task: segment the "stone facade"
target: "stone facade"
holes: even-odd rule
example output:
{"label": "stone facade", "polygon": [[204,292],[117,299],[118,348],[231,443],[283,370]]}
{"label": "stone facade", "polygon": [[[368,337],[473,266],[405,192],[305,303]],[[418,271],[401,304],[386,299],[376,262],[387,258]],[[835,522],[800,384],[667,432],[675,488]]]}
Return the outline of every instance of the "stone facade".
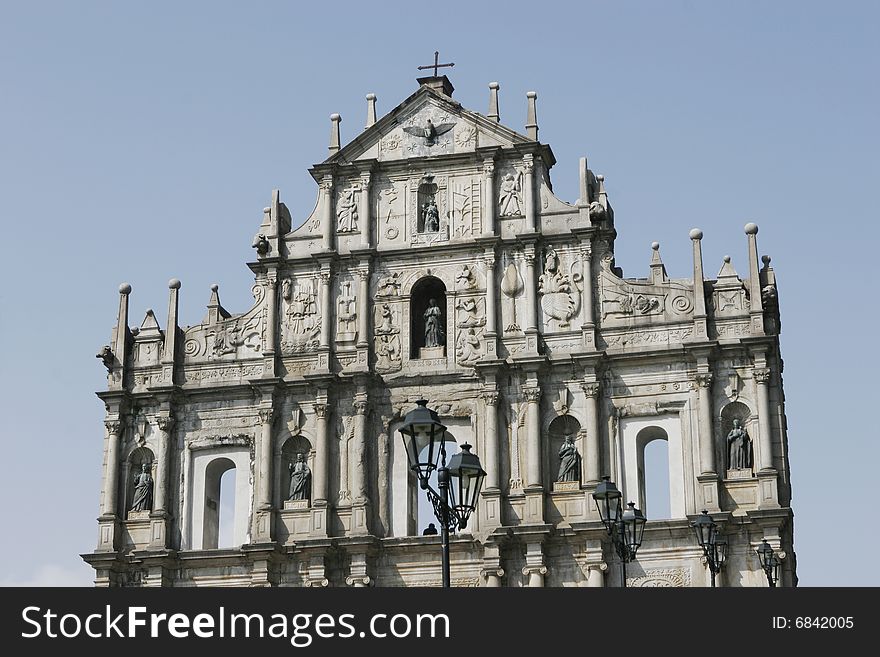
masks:
{"label": "stone facade", "polygon": [[[419,90],[378,121],[370,94],[367,129],[342,148],[337,114],[332,117],[330,155],[310,170],[319,187],[316,208],[297,229],[277,190],[254,239],[254,305],[242,314],[225,311],[215,285],[202,324],[178,327],[179,281],[171,280],[167,325],[162,329],[151,310],[138,330],[128,327],[129,286],[121,285],[118,319],[111,342],[99,355],[108,370],[108,388],[98,394],[106,406],[103,491],[97,548],[83,557],[95,568],[98,586],[406,586],[440,584],[440,538],[418,535],[415,480],[409,472],[398,429],[417,399],[426,397],[458,443],[470,442],[489,474],[468,530],[451,538],[453,586],[619,586],[619,570],[590,494],[603,474],[610,474],[627,497],[645,509],[644,448],[653,439],[668,442],[671,520],[649,520],[637,561],[627,565],[629,586],[705,586],[709,576],[687,519],[707,508],[730,542],[730,557],[719,579],[728,586],[767,586],[753,549],[765,538],[783,558],[781,585],[796,585],[776,282],[768,257],[759,264],[755,225],[747,225],[747,277],[740,279],[728,257],[715,280],[704,278],[700,230],[692,231],[694,279],[670,280],[654,243],[648,278],[626,278],[614,262],[614,215],[603,181],[580,160],[580,198],[571,205],[554,196],[549,173],[556,160],[549,146],[537,141],[536,96],[530,92],[526,137],[499,123],[496,83],[492,83],[488,116],[468,110],[451,98],[452,86],[445,77],[423,78]],[[220,477],[231,468],[235,473],[234,548],[217,548]],[[736,419],[751,438],[747,454],[730,470],[727,440]],[[150,509],[130,511],[137,473],[152,474]],[[425,343],[426,310],[439,307],[439,344]],[[290,500],[291,466],[301,454],[308,471]],[[566,436],[573,436],[578,457],[560,468]]]}

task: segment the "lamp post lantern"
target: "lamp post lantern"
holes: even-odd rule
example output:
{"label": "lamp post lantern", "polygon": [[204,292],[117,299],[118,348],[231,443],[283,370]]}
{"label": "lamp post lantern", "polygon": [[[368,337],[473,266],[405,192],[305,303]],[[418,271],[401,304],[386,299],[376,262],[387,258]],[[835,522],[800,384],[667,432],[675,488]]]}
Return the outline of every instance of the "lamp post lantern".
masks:
{"label": "lamp post lantern", "polygon": [[724,536],[720,533],[717,525],[705,508],[691,525],[697,538],[698,543],[702,549],[711,575],[711,586],[716,588],[716,576],[726,560],[728,544]]}
{"label": "lamp post lantern", "polygon": [[[471,452],[471,445],[463,443],[460,452],[452,456],[448,467],[446,460],[446,428],[440,421],[438,414],[427,407],[427,400],[421,399],[416,401],[417,407],[408,413],[400,430],[410,467],[418,476],[420,486],[426,493],[433,506],[435,516],[440,524],[442,555],[442,585],[445,589],[451,586],[450,567],[449,530],[464,529],[472,513],[476,507],[483,481],[487,473],[483,469],[477,456]],[[439,491],[435,491],[429,484],[430,475],[436,470]]]}
{"label": "lamp post lantern", "polygon": [[767,578],[769,587],[776,587],[779,577],[779,570],[781,561],[773,549],[764,538],[761,545],[756,550],[761,566],[765,573]]}
{"label": "lamp post lantern", "polygon": [[604,476],[602,481],[597,485],[593,495],[600,517],[612,541],[621,563],[622,586],[626,587],[626,563],[635,560],[638,549],[641,545],[644,531],[647,520],[643,513],[635,507],[635,502],[628,502],[626,511],[622,509],[622,495],[620,491],[608,476]]}

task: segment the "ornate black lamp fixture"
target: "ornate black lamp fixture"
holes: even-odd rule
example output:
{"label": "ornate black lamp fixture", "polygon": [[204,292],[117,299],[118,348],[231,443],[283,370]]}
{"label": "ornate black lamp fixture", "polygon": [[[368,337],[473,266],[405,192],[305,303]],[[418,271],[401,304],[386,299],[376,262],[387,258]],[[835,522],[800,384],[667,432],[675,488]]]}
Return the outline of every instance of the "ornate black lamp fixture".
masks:
{"label": "ornate black lamp fixture", "polygon": [[756,550],[761,566],[765,573],[767,578],[769,587],[776,587],[779,577],[779,570],[781,561],[767,541],[764,538],[761,545]]}
{"label": "ornate black lamp fixture", "polygon": [[622,510],[622,496],[620,491],[608,476],[604,476],[603,481],[598,484],[593,495],[600,517],[613,543],[616,552],[621,562],[622,586],[626,587],[626,563],[635,560],[638,549],[641,545],[644,531],[647,520],[643,513],[635,507],[634,502],[629,502],[626,510]]}
{"label": "ornate black lamp fixture", "polygon": [[[408,413],[400,430],[410,467],[419,478],[420,487],[425,490],[434,510],[435,516],[440,524],[442,552],[442,573],[443,587],[450,588],[449,530],[465,529],[471,514],[475,509],[483,481],[487,473],[482,468],[478,457],[470,452],[471,447],[468,443],[461,444],[461,452],[453,455],[447,468],[445,446],[446,428],[440,421],[438,414],[427,407],[427,401],[423,399],[416,402],[417,407]],[[439,491],[435,491],[429,484],[429,478],[436,469]]]}
{"label": "ornate black lamp fixture", "polygon": [[716,576],[726,560],[728,545],[726,538],[719,533],[718,526],[708,514],[705,508],[691,525],[696,535],[698,542],[704,553],[711,575],[711,586],[716,587]]}

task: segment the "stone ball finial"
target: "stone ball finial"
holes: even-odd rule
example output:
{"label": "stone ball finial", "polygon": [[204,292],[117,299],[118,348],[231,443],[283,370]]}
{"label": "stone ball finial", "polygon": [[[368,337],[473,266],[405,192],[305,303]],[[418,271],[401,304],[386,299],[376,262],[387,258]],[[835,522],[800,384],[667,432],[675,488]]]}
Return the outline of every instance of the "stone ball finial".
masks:
{"label": "stone ball finial", "polygon": [[703,231],[697,228],[693,228],[689,233],[690,238],[693,240],[701,240],[703,236]]}
{"label": "stone ball finial", "polygon": [[596,177],[599,182],[604,182],[605,178],[604,174],[598,174]]}
{"label": "stone ball finial", "polygon": [[211,285],[210,288],[212,292],[217,292],[219,289],[219,285],[216,283],[215,283]]}
{"label": "stone ball finial", "polygon": [[526,98],[536,99],[537,97],[537,93],[534,91],[528,91],[526,95],[528,97]]}
{"label": "stone ball finial", "polygon": [[769,266],[769,265],[771,261],[771,257],[768,255],[763,255],[762,257],[762,261],[765,266]]}
{"label": "stone ball finial", "polygon": [[375,93],[368,93],[366,96],[366,100],[371,101],[376,100],[376,98],[377,98]]}
{"label": "stone ball finial", "polygon": [[656,241],[655,241],[651,243],[651,246],[652,250],[657,251],[658,251],[660,247],[660,243]]}
{"label": "stone ball finial", "polygon": [[745,225],[744,230],[746,234],[753,235],[758,233],[758,226],[754,223],[750,222]]}
{"label": "stone ball finial", "polygon": [[127,283],[122,283],[119,287],[119,293],[122,294],[126,294],[126,295],[131,293],[132,289],[131,285]]}
{"label": "stone ball finial", "polygon": [[334,113],[330,115],[330,120],[333,121],[337,121],[341,122],[341,115],[337,113]]}
{"label": "stone ball finial", "polygon": [[175,278],[171,278],[173,279],[170,279],[168,285],[169,289],[178,289],[181,287],[181,283],[179,279]]}
{"label": "stone ball finial", "polygon": [[494,81],[489,83],[489,88],[492,89],[500,89],[500,86],[498,82],[494,82]]}
{"label": "stone ball finial", "polygon": [[726,254],[723,258],[723,261],[726,263],[730,263],[731,261],[731,256],[727,255]]}
{"label": "stone ball finial", "polygon": [[146,314],[149,315],[153,315],[154,313],[153,309],[151,308],[147,308],[146,310]]}

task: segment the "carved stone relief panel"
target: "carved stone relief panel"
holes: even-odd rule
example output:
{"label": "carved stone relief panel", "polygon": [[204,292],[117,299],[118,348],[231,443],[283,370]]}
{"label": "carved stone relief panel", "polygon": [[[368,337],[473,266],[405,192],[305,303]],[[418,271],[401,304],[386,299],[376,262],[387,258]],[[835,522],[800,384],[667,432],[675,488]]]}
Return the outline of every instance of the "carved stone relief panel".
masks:
{"label": "carved stone relief panel", "polygon": [[295,277],[291,276],[281,281],[281,350],[283,355],[311,352],[318,346],[322,319],[319,314],[319,297],[316,277],[311,274],[303,274]]}
{"label": "carved stone relief panel", "polygon": [[358,213],[359,196],[364,191],[358,182],[354,182],[347,186],[342,186],[338,193],[336,201],[336,209],[337,233],[349,233],[359,231],[359,227],[360,219]]}
{"label": "carved stone relief panel", "polygon": [[429,171],[417,178],[411,179],[408,184],[408,206],[410,240],[412,244],[430,244],[448,241],[450,237],[450,224],[451,210],[449,206],[448,191],[448,178],[444,176],[436,176]]}
{"label": "carved stone relief panel", "polygon": [[693,313],[693,290],[691,285],[676,281],[669,281],[662,284],[656,284],[619,278],[613,267],[613,253],[607,252],[600,258],[599,291],[602,325],[622,324],[632,325],[634,320],[642,325],[654,322],[684,321]]}
{"label": "carved stone relief panel", "polygon": [[523,296],[525,286],[520,270],[518,254],[506,253],[502,259],[503,271],[501,282],[501,291],[505,301],[502,305],[502,316],[501,320],[504,334],[520,334],[522,330],[517,315],[517,299]]}
{"label": "carved stone relief panel", "polygon": [[498,189],[497,210],[499,218],[524,216],[525,210],[523,188],[523,172],[510,164],[501,165],[498,175]]}
{"label": "carved stone relief panel", "polygon": [[396,304],[392,302],[377,304],[374,308],[374,350],[376,358],[375,371],[386,373],[400,370],[402,366],[402,347],[400,337],[400,314]]}
{"label": "carved stone relief panel", "polygon": [[691,569],[679,568],[669,568],[667,569],[647,569],[644,575],[635,577],[627,578],[626,586],[630,587],[692,587]]}
{"label": "carved stone relief panel", "polygon": [[476,237],[481,234],[481,197],[482,191],[480,178],[471,176],[452,178],[450,188],[450,196],[451,200],[450,209],[451,232],[454,238],[467,238]]}
{"label": "carved stone relief panel", "polygon": [[402,148],[404,157],[424,157],[448,154],[454,152],[453,129],[459,120],[443,109],[432,104],[428,103],[403,121]]}
{"label": "carved stone relief panel", "polygon": [[377,235],[380,242],[389,242],[402,241],[406,239],[406,212],[407,190],[406,182],[386,179],[380,179],[376,186],[376,213],[378,229]]}
{"label": "carved stone relief panel", "polygon": [[356,295],[353,291],[354,284],[352,280],[340,279],[339,286],[339,293],[336,301],[337,306],[336,321],[337,319],[336,341],[338,344],[345,345],[353,344],[357,338],[357,300]]}
{"label": "carved stone relief panel", "polygon": [[543,272],[538,279],[538,290],[545,323],[545,333],[554,328],[569,328],[571,321],[580,312],[583,277],[580,271],[581,263],[576,254],[565,254],[565,260],[552,246],[548,246],[543,255]]}

